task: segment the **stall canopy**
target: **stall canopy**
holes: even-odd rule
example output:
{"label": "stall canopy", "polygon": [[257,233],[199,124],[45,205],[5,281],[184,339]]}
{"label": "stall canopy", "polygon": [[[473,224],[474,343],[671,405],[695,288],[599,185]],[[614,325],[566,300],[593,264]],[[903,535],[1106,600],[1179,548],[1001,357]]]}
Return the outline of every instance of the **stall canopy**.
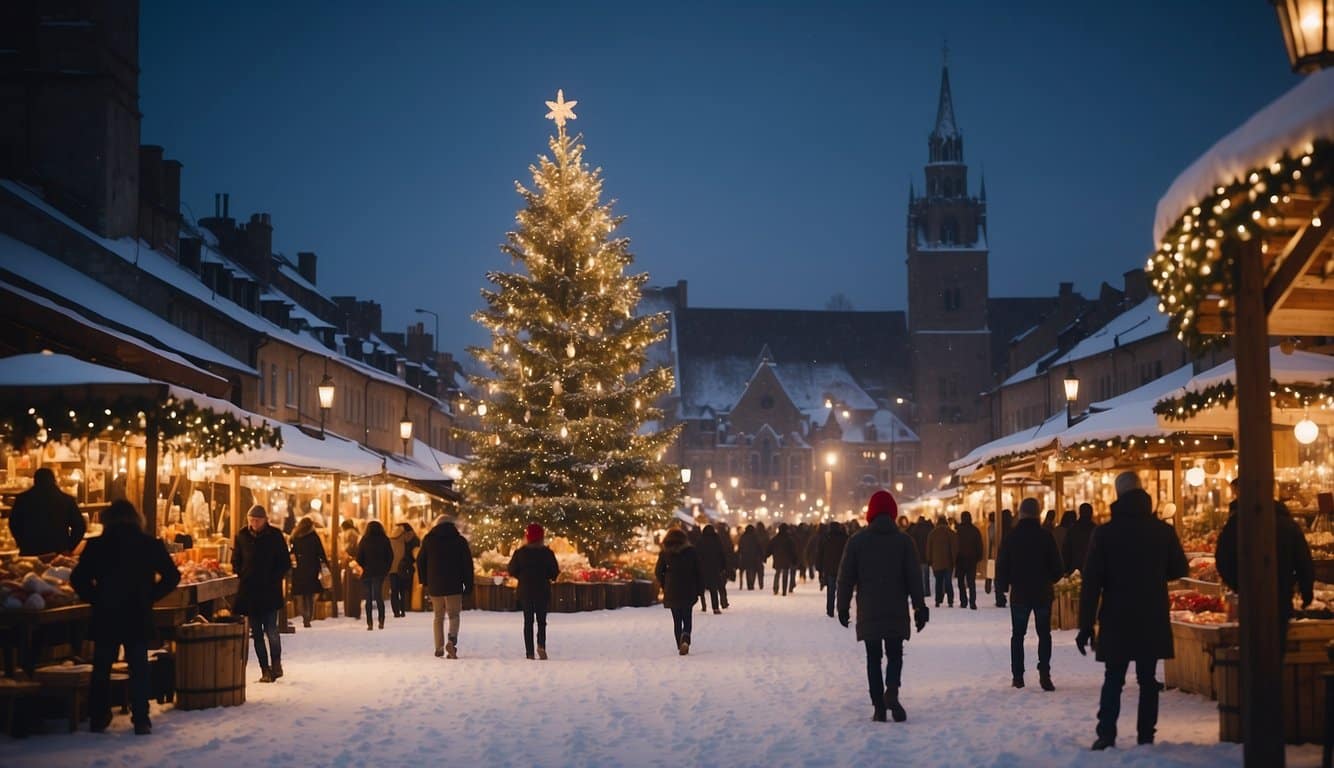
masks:
{"label": "stall canopy", "polygon": [[986,465],[1009,456],[1017,456],[1030,455],[1053,446],[1057,436],[1067,428],[1067,416],[1063,411],[1048,418],[1036,427],[1018,431],[979,446],[962,458],[950,463],[949,468],[960,477],[966,477]]}
{"label": "stall canopy", "polygon": [[[1164,394],[1159,401],[1156,418],[1163,428],[1235,432],[1238,426],[1237,411],[1231,404],[1229,393],[1233,390],[1236,376],[1235,360],[1230,360],[1191,378],[1178,389]],[[1334,379],[1334,357],[1299,351],[1284,353],[1277,345],[1269,350],[1271,381],[1280,387],[1298,385],[1319,385]],[[1270,419],[1276,424],[1294,424],[1312,413],[1307,408],[1282,408],[1277,402]],[[1226,398],[1216,405],[1191,411],[1191,403],[1205,402],[1218,397]]]}

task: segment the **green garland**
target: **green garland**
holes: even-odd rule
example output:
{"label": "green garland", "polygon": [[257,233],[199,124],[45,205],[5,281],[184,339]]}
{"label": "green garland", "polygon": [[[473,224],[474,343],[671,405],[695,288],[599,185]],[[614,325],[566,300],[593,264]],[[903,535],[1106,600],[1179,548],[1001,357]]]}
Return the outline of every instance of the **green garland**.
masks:
{"label": "green garland", "polygon": [[233,451],[242,452],[264,446],[282,448],[281,430],[264,422],[257,426],[226,412],[220,413],[190,401],[171,398],[161,401],[152,398],[124,396],[103,402],[50,400],[36,407],[13,402],[0,404],[0,438],[18,449],[32,441],[40,444],[67,434],[72,437],[123,441],[134,435],[146,433],[150,424],[158,431],[160,439],[178,449],[185,450],[206,458]]}
{"label": "green garland", "polygon": [[[1170,444],[1180,447],[1187,447],[1193,442],[1199,444],[1203,441],[1204,437],[1189,437],[1177,435],[1172,437],[1162,436],[1121,436],[1113,438],[1088,440],[1066,446],[1062,448],[1063,455],[1069,459],[1079,458],[1076,454],[1084,451],[1117,449],[1122,452],[1129,450],[1139,450],[1158,445],[1166,446]],[[1231,437],[1226,435],[1209,435],[1210,442],[1221,442],[1220,450],[1230,449],[1232,444]]]}
{"label": "green garland", "polygon": [[[1228,407],[1235,397],[1235,385],[1230,379],[1200,390],[1188,392],[1177,398],[1165,398],[1154,405],[1153,412],[1170,421],[1186,421],[1200,411],[1216,407]],[[1334,378],[1319,384],[1297,384],[1281,385],[1271,379],[1270,388],[1271,399],[1276,406],[1284,408],[1310,407],[1318,404],[1322,407],[1334,407]]]}
{"label": "green garland", "polygon": [[[1271,165],[1255,168],[1244,177],[1216,187],[1213,194],[1192,207],[1165,235],[1155,253],[1147,261],[1145,271],[1160,298],[1159,310],[1169,315],[1169,324],[1180,339],[1196,354],[1226,344],[1227,334],[1202,334],[1197,327],[1202,304],[1208,299],[1219,300],[1225,329],[1231,321],[1231,304],[1236,294],[1233,252],[1221,246],[1229,238],[1248,240],[1283,224],[1280,207],[1292,195],[1320,196],[1334,181],[1334,141],[1319,138],[1296,157],[1286,154]],[[1323,222],[1323,226],[1334,226],[1334,222]]]}

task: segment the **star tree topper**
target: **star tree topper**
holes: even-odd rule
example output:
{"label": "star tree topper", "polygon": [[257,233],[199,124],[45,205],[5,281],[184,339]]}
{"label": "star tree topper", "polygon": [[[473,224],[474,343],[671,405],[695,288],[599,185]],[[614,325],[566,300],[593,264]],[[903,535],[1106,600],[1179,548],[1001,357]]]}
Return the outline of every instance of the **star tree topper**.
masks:
{"label": "star tree topper", "polygon": [[577,119],[577,117],[573,111],[573,107],[579,102],[573,100],[565,102],[562,89],[558,89],[557,100],[544,102],[550,111],[544,116],[554,121],[559,129],[563,129],[566,121]]}

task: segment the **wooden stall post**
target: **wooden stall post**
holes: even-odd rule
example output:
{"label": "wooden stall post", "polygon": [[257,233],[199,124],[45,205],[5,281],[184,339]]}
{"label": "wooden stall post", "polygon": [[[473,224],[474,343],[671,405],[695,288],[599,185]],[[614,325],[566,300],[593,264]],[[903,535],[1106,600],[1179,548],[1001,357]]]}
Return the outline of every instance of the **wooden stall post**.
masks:
{"label": "wooden stall post", "polygon": [[1185,512],[1184,505],[1184,495],[1182,491],[1183,476],[1182,471],[1182,463],[1180,454],[1174,451],[1172,457],[1172,500],[1176,505],[1177,512],[1173,517],[1173,524],[1180,536],[1180,521]]}
{"label": "wooden stall post", "polygon": [[1282,661],[1279,649],[1277,591],[1275,513],[1273,503],[1273,457],[1268,336],[1264,294],[1265,276],[1258,239],[1244,242],[1228,239],[1223,247],[1233,249],[1236,311],[1234,342],[1238,428],[1239,501],[1238,510],[1242,730],[1244,743],[1244,765],[1250,768],[1282,768],[1285,760],[1282,697]]}
{"label": "wooden stall post", "polygon": [[332,509],[331,516],[331,555],[330,559],[333,581],[333,597],[332,616],[336,619],[339,615],[339,608],[342,576],[339,558],[340,523],[339,519],[341,502],[340,489],[340,478],[339,474],[334,474],[332,494],[330,505]]}
{"label": "wooden stall post", "polygon": [[232,470],[231,485],[229,491],[230,519],[230,532],[234,540],[240,529],[241,519],[240,503],[241,495],[241,468],[233,465]]}
{"label": "wooden stall post", "polygon": [[145,467],[142,479],[142,511],[144,518],[146,531],[153,537],[158,537],[157,504],[157,485],[156,481],[159,449],[159,434],[155,421],[150,418],[146,429],[145,458]]}
{"label": "wooden stall post", "polygon": [[1005,534],[1002,517],[1003,501],[1003,472],[999,464],[994,465],[995,477],[995,492],[996,500],[995,525],[997,534],[996,543],[996,548],[997,554],[1002,545]]}
{"label": "wooden stall post", "polygon": [[1057,514],[1058,525],[1065,512],[1065,503],[1064,484],[1065,472],[1058,471],[1053,474],[1053,482],[1055,498],[1055,510]]}

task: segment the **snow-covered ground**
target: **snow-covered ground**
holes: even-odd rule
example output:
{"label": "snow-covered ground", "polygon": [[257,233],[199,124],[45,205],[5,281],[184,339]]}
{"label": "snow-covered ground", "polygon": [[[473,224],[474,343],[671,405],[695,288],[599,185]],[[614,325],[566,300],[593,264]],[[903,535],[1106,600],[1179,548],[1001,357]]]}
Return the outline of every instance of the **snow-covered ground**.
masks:
{"label": "snow-covered ground", "polygon": [[[434,659],[428,613],[389,620],[385,631],[366,632],[363,620],[331,619],[283,637],[286,677],[272,685],[252,684],[259,672],[252,662],[245,706],[180,712],[153,704],[154,735],[136,738],[126,716],[118,715],[107,735],[56,733],[16,741],[0,736],[0,766],[298,766],[397,765],[760,766],[1239,766],[1240,746],[1218,744],[1216,704],[1200,696],[1165,692],[1157,745],[1134,747],[1134,674],[1122,700],[1122,748],[1090,754],[1101,665],[1076,653],[1072,632],[1055,632],[1054,694],[1041,691],[1031,670],[1027,689],[1015,690],[1008,683],[1008,612],[993,607],[988,595],[979,611],[936,608],[927,629],[907,645],[902,699],[910,718],[903,724],[871,722],[862,645],[823,613],[824,595],[810,582],[785,599],[757,591],[732,595],[732,608],[720,616],[696,613],[694,644],[685,658],[672,645],[670,614],[660,607],[550,616],[549,662],[524,660],[520,614],[464,612],[458,660]],[[1289,748],[1289,765],[1318,765],[1318,747]],[[1029,664],[1034,664],[1036,641],[1029,635]]]}

